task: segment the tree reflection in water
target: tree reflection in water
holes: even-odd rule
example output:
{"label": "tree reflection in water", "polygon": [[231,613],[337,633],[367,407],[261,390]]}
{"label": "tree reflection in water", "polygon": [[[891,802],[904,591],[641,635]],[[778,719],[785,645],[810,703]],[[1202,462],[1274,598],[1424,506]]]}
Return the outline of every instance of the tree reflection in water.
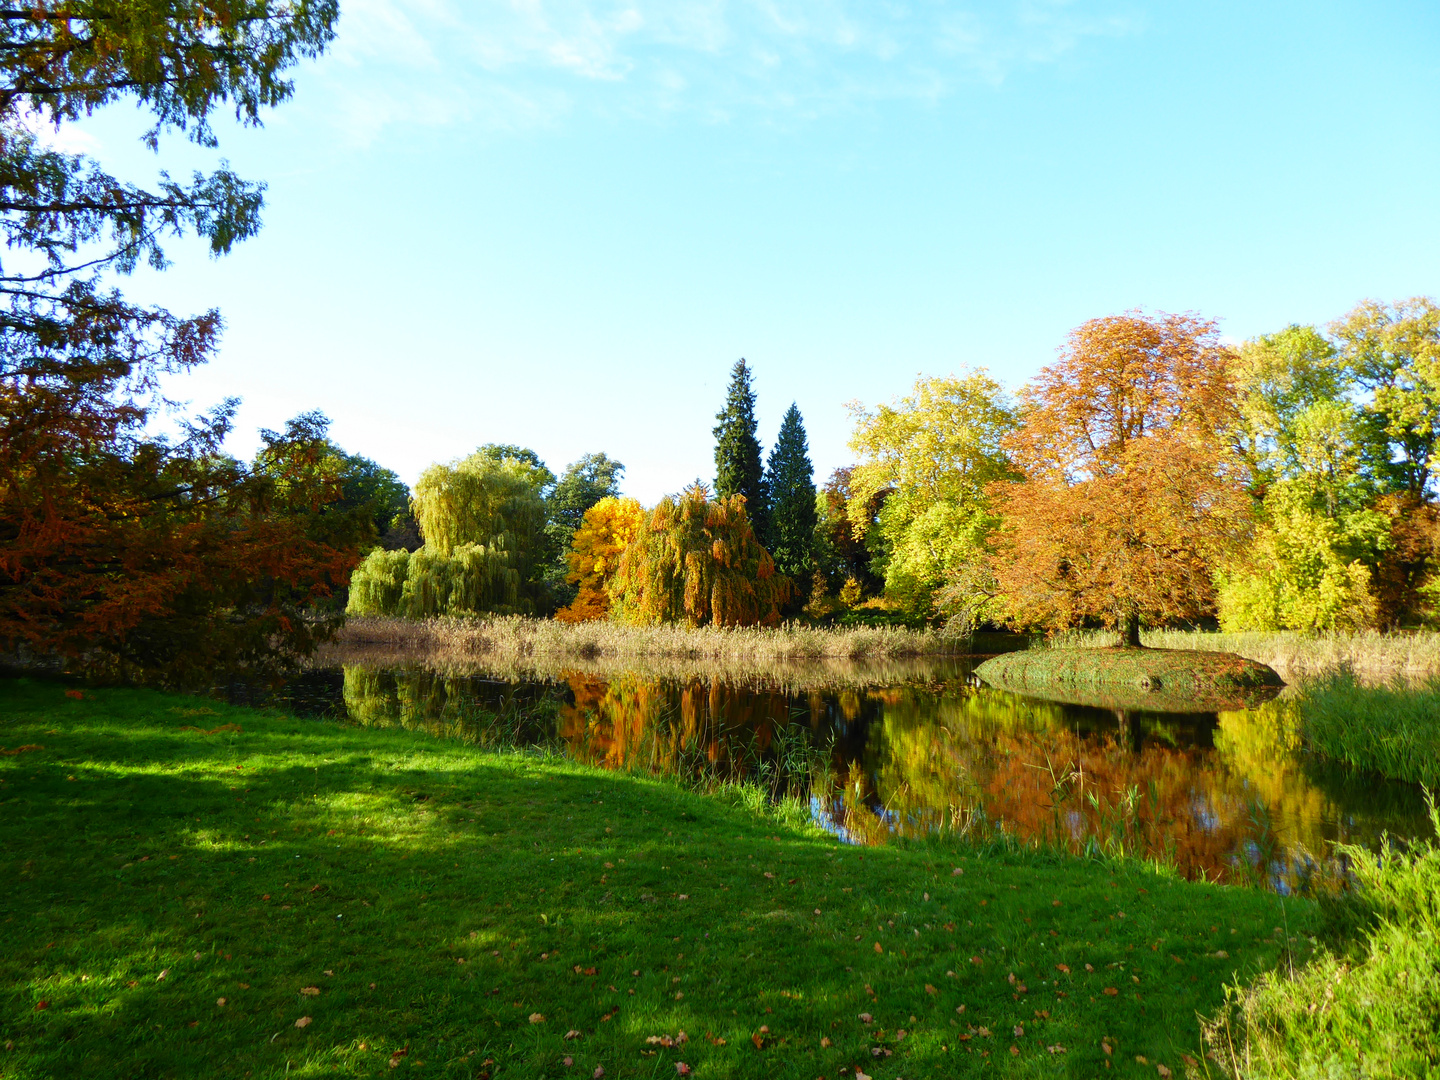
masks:
{"label": "tree reflection in water", "polygon": [[1187,878],[1252,882],[1287,891],[1332,871],[1330,854],[1334,841],[1377,846],[1384,830],[1401,839],[1429,831],[1418,790],[1325,771],[1303,757],[1295,743],[1293,702],[1283,698],[1253,708],[1214,713],[1145,713],[1056,704],[961,682],[787,690],[739,686],[718,678],[663,679],[639,674],[600,677],[578,672],[552,683],[446,676],[423,670],[378,671],[347,665],[343,682],[344,709],[355,723],[409,727],[489,743],[548,743],[597,766],[681,776],[693,782],[759,781],[773,794],[808,798],[817,822],[854,843],[879,844],[896,835],[964,834],[975,840],[1058,846],[1074,852],[1134,854],[1170,863]]}

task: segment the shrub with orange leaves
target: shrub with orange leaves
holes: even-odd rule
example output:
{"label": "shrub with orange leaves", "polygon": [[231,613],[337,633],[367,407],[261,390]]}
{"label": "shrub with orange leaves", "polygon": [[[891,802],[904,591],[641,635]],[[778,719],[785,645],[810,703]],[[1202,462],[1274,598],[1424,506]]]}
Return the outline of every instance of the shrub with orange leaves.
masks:
{"label": "shrub with orange leaves", "polygon": [[558,620],[569,622],[580,622],[606,618],[610,610],[608,587],[618,568],[621,554],[634,541],[645,520],[646,512],[637,499],[609,496],[602,499],[585,512],[580,526],[573,535],[567,559],[569,566],[567,582],[578,585],[578,593],[573,603],[555,613]]}

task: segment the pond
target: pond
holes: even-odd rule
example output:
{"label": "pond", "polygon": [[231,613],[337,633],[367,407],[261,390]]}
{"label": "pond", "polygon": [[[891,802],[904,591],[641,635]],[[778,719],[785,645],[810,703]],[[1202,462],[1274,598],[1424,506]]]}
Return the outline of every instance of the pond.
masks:
{"label": "pond", "polygon": [[1336,873],[1335,842],[1379,847],[1383,833],[1402,840],[1431,832],[1419,789],[1325,766],[1299,752],[1291,735],[1294,701],[1286,695],[1253,707],[1209,712],[1124,711],[1040,700],[976,684],[967,659],[744,678],[677,671],[486,670],[436,671],[421,663],[397,666],[350,663],[306,672],[286,687],[281,698],[299,714],[336,715],[363,726],[396,726],[493,744],[539,744],[603,767],[679,775],[702,784],[742,780],[806,801],[814,822],[850,843],[881,844],[896,836],[963,834],[982,841],[1000,832],[1017,842],[1057,845],[1073,851],[1129,852],[1170,862],[1187,878],[1254,883],[1284,892],[1307,889]]}

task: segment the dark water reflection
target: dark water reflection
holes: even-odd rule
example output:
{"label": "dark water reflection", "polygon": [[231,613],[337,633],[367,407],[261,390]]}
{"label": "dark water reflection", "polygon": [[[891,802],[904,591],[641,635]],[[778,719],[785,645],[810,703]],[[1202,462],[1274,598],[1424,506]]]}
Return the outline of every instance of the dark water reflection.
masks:
{"label": "dark water reflection", "polygon": [[1073,850],[1124,851],[1169,860],[1187,877],[1252,882],[1287,892],[1333,872],[1335,841],[1378,848],[1382,832],[1403,839],[1430,833],[1419,789],[1325,768],[1298,752],[1292,735],[1294,702],[1281,698],[1250,709],[1202,713],[1128,712],[1047,702],[970,684],[967,664],[950,662],[900,684],[799,690],[710,679],[568,673],[549,680],[442,674],[422,668],[378,669],[357,665],[308,673],[289,686],[285,696],[299,712],[338,714],[364,726],[397,726],[488,741],[557,743],[575,758],[606,767],[749,781],[808,798],[815,821],[853,843],[878,844],[897,834],[967,833],[980,838],[1000,830],[1021,841],[1057,843]]}

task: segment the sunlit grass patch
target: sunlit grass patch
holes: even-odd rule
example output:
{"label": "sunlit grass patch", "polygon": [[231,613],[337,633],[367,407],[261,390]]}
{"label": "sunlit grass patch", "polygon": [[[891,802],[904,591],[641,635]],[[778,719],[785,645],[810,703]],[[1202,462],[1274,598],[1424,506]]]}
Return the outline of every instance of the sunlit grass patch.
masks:
{"label": "sunlit grass patch", "polygon": [[44,744],[44,750],[1,760],[0,1019],[4,1076],[481,1076],[671,1076],[682,1061],[699,1077],[872,1075],[878,1078],[1001,1074],[1154,1076],[1157,1063],[1179,1074],[1202,1051],[1197,1016],[1219,1008],[1226,982],[1271,968],[1288,947],[1305,954],[1310,906],[1256,891],[1188,884],[1133,863],[927,845],[850,849],[803,823],[793,803],[777,812],[747,787],[707,797],[662,779],[604,772],[542,754],[498,753],[413,732],[363,729],[218,706],[206,728],[234,722],[243,730],[206,735],[180,731],[186,699],[139,691],[97,691],[76,702],[51,683],[13,682],[0,686],[0,743]]}

